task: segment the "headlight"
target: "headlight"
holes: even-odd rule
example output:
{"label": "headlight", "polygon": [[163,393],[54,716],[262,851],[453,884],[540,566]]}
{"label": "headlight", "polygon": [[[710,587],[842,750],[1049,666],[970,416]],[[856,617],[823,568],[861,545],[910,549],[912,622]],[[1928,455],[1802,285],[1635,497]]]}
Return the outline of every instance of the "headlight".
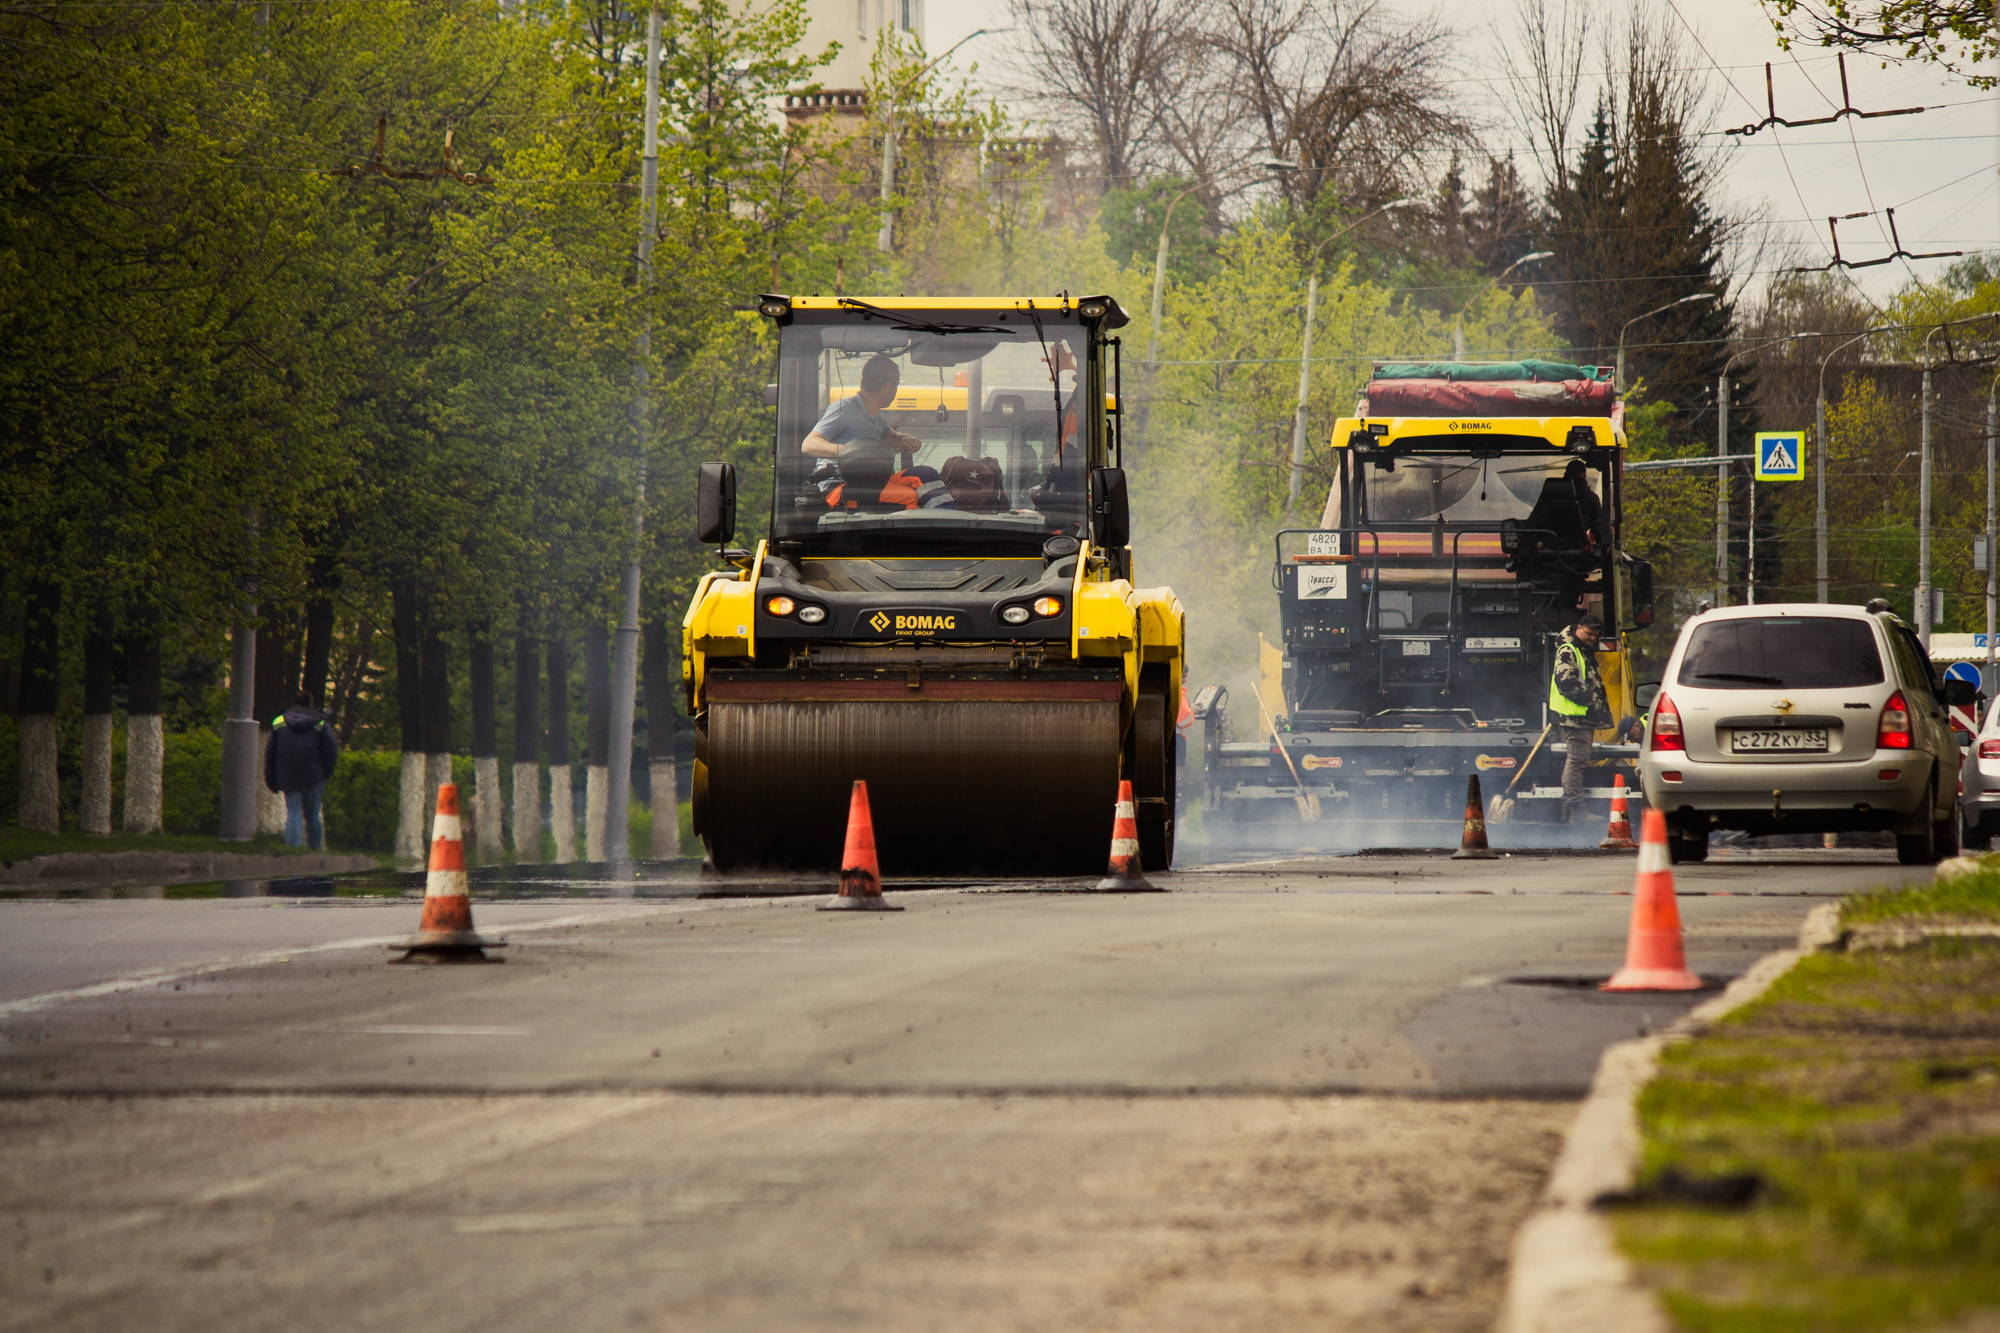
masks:
{"label": "headlight", "polygon": [[790,313],[791,307],[789,300],[766,300],[759,303],[759,312],[767,317],[777,319],[782,318]]}
{"label": "headlight", "polygon": [[1026,623],[1030,618],[1030,611],[1028,607],[1019,605],[1012,605],[1002,609],[1000,617],[1004,623],[1011,625],[1020,625]]}
{"label": "headlight", "polygon": [[1036,615],[1047,617],[1054,616],[1060,613],[1063,607],[1062,599],[1055,597],[1043,597],[1035,600],[1031,606]]}
{"label": "headlight", "polygon": [[1104,302],[1098,301],[1085,301],[1078,306],[1079,313],[1086,318],[1095,320],[1105,315],[1107,308]]}
{"label": "headlight", "polygon": [[825,620],[827,613],[825,608],[809,604],[800,607],[797,613],[797,618],[800,622],[808,624],[819,624]]}
{"label": "headlight", "polygon": [[789,596],[777,595],[768,599],[766,606],[769,613],[775,616],[789,616],[796,608],[796,604]]}

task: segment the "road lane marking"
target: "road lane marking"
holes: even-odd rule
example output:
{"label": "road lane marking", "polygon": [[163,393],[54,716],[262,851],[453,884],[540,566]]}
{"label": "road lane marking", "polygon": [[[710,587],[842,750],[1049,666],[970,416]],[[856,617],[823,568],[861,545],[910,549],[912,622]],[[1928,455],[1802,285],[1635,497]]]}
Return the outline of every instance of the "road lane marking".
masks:
{"label": "road lane marking", "polygon": [[[263,951],[177,967],[149,969],[104,981],[26,996],[0,1003],[0,1018],[43,1010],[65,1002],[98,998],[155,985],[178,982],[222,972],[287,962],[297,958],[349,950],[390,948],[408,937],[401,933]],[[494,934],[517,934],[583,926],[604,925],[663,915],[736,908],[807,904],[823,900],[825,895],[811,898],[761,899],[668,903],[644,907],[621,907],[619,911],[576,914],[542,921],[502,926]]]}

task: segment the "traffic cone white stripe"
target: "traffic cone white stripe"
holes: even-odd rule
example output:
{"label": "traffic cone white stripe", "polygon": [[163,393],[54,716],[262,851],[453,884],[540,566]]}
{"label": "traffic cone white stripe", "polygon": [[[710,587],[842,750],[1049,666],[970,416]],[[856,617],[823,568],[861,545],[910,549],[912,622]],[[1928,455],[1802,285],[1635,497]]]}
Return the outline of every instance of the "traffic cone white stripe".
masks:
{"label": "traffic cone white stripe", "polygon": [[467,872],[463,870],[432,870],[427,873],[426,897],[470,896]]}
{"label": "traffic cone white stripe", "polygon": [[1122,800],[1115,803],[1114,817],[1131,820],[1136,820],[1135,802]]}
{"label": "traffic cone white stripe", "polygon": [[1648,840],[1641,843],[1638,857],[1637,874],[1643,874],[1661,872],[1671,873],[1671,863],[1666,843]]}
{"label": "traffic cone white stripe", "polygon": [[1113,856],[1128,856],[1135,857],[1139,855],[1139,847],[1136,839],[1122,838],[1113,839],[1111,851]]}
{"label": "traffic cone white stripe", "polygon": [[463,842],[462,820],[459,815],[440,814],[435,816],[432,837],[434,842],[440,839],[459,842]]}

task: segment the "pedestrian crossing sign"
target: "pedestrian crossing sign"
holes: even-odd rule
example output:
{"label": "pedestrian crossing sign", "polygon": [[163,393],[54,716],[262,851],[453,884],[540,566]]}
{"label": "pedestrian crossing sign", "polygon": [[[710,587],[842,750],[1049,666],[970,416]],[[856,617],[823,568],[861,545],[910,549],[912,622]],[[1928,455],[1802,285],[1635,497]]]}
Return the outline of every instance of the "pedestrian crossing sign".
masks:
{"label": "pedestrian crossing sign", "polygon": [[1756,436],[1756,456],[1755,479],[1759,481],[1789,481],[1803,479],[1803,440],[1800,431],[1783,432],[1759,432]]}

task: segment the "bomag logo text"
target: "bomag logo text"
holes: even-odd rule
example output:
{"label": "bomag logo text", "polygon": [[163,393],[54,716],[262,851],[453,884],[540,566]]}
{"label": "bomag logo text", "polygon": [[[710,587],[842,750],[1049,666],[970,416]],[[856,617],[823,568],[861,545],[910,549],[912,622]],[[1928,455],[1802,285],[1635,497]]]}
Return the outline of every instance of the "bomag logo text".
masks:
{"label": "bomag logo text", "polygon": [[877,612],[867,623],[879,633],[891,633],[910,635],[928,635],[956,630],[956,615],[948,613],[899,613]]}

